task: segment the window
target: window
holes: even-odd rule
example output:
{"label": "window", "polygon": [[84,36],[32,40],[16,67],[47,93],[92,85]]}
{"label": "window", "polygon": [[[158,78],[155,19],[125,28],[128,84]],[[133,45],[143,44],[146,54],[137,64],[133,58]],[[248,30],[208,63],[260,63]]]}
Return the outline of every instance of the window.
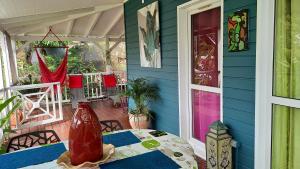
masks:
{"label": "window", "polygon": [[258,1],[258,5],[257,52],[257,78],[256,82],[257,86],[256,93],[256,142],[255,165],[256,169],[262,168],[283,169],[296,169],[300,168],[300,86],[300,14],[298,8],[300,1],[296,0],[267,0],[263,2]]}
{"label": "window", "polygon": [[292,169],[296,169],[300,168],[300,109],[297,108],[297,104],[291,105],[287,105],[282,98],[286,98],[290,102],[299,102],[300,96],[300,18],[299,9],[295,6],[300,5],[299,0],[276,0],[275,8],[274,49],[273,88],[273,97],[278,98],[279,103],[273,103],[272,109],[272,154],[271,158],[272,162],[272,169],[279,169],[283,168]]}

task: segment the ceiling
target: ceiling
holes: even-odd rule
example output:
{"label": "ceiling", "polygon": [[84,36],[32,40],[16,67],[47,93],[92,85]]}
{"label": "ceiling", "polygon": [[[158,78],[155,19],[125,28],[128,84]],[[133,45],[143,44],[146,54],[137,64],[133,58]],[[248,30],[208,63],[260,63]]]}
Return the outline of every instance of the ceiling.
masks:
{"label": "ceiling", "polygon": [[87,41],[93,41],[105,38],[118,39],[124,35],[124,19],[123,4],[124,0],[48,0],[0,0],[0,27],[8,33],[13,39],[20,40],[40,40],[48,31],[50,27],[61,39]]}

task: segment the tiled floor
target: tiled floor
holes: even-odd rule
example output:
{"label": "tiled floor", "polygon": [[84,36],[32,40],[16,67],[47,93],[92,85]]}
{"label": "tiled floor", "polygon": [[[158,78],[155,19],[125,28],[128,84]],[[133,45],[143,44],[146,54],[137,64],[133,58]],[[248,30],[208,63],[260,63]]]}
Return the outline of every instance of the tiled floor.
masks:
{"label": "tiled floor", "polygon": [[[130,126],[127,113],[124,113],[122,108],[117,108],[113,107],[112,102],[113,101],[107,100],[97,100],[91,102],[92,107],[95,112],[100,120],[119,120],[124,129],[126,129],[130,128]],[[57,133],[61,140],[67,140],[68,138],[69,130],[74,110],[73,111],[70,104],[65,104],[63,107],[64,119],[63,121],[57,122],[51,124],[34,127],[28,129],[24,129],[20,131],[18,131],[17,135],[30,132],[41,130],[53,130]]]}

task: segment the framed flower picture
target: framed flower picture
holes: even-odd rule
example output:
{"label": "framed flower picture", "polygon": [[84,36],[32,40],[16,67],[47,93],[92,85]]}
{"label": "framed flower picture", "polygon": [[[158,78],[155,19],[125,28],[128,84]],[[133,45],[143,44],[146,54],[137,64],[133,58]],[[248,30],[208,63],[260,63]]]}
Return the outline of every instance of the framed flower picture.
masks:
{"label": "framed flower picture", "polygon": [[159,18],[158,1],[156,1],[140,9],[137,14],[138,16],[138,23],[139,39],[140,57],[141,61],[141,65],[142,67],[146,67],[161,68],[161,59],[160,38],[160,31]]}

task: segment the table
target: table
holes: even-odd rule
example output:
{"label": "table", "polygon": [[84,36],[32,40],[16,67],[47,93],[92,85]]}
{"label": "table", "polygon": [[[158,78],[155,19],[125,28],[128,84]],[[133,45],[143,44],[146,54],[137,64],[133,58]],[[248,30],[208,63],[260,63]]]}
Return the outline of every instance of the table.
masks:
{"label": "table", "polygon": [[[109,133],[107,134],[112,134],[129,131],[142,141],[141,142],[129,145],[122,146],[116,148],[115,154],[113,156],[108,162],[124,159],[135,156],[143,154],[157,150],[161,151],[162,153],[170,158],[175,162],[182,168],[189,169],[197,169],[197,163],[194,157],[194,153],[192,148],[187,142],[175,135],[169,133],[165,133],[168,135],[164,135],[156,137],[149,133],[156,130],[140,129],[142,130],[125,130]],[[53,161],[37,165],[26,167],[22,169],[61,169],[62,167],[56,164],[56,160]],[[63,142],[66,148],[68,149],[68,141]],[[157,133],[158,135],[163,133]]]}

